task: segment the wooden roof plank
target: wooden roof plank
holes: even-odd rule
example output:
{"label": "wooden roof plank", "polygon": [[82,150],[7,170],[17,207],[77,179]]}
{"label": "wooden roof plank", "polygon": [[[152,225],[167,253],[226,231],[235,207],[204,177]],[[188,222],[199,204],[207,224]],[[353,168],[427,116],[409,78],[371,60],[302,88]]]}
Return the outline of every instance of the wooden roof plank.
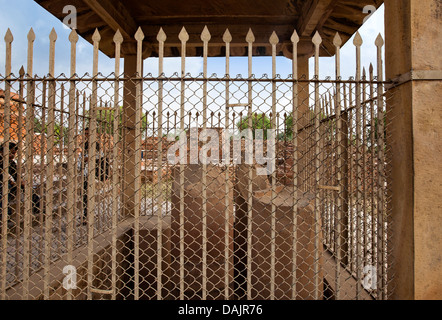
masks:
{"label": "wooden roof plank", "polygon": [[299,36],[311,36],[315,32],[320,21],[323,19],[324,13],[329,6],[332,2],[336,2],[338,0],[312,0],[305,2],[298,23],[297,28]]}
{"label": "wooden roof plank", "polygon": [[83,0],[97,15],[115,31],[119,30],[125,39],[133,39],[135,33],[138,27],[138,25],[124,6],[120,5],[119,4],[118,9],[115,5],[116,1],[104,0],[97,1],[95,0]]}

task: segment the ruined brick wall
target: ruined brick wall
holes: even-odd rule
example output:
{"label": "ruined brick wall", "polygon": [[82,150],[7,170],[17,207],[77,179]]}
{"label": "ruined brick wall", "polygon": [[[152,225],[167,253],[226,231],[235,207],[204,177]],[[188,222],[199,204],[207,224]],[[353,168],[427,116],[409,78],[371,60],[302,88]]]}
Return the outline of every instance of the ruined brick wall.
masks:
{"label": "ruined brick wall", "polygon": [[[11,91],[10,108],[10,114],[11,118],[10,125],[10,141],[17,143],[18,141],[20,122],[22,127],[20,132],[23,138],[26,134],[26,130],[25,117],[23,114],[24,108],[23,103],[19,103],[20,99],[19,95]],[[5,94],[4,90],[0,89],[0,142],[2,143],[4,140],[5,131],[4,133],[5,101]],[[19,116],[21,110],[22,116],[20,120]]]}

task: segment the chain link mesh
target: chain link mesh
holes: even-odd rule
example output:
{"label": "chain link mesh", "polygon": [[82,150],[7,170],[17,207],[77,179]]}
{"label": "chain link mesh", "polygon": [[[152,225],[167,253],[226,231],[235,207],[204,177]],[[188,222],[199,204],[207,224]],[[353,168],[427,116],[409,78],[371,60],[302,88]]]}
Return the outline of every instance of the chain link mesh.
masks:
{"label": "chain link mesh", "polygon": [[[10,78],[1,82],[10,86],[10,117],[8,125],[5,90],[1,95],[3,158],[12,153],[10,142],[17,143],[17,155],[9,161],[16,163],[16,176],[2,163],[3,182],[10,181],[2,190],[2,265],[7,298],[54,299],[387,299],[391,280],[389,240],[389,135],[386,108],[390,93],[377,98],[376,89],[384,84],[375,79],[356,81],[294,81],[277,78],[241,79],[190,77],[129,77],[116,80],[114,76],[92,78],[87,75],[81,78]],[[240,139],[226,135],[250,128],[249,123],[252,127],[254,147],[258,146],[255,129],[264,129],[263,152],[265,163],[246,163],[247,135]],[[257,173],[273,161],[276,168],[265,176]],[[275,153],[269,151],[270,129],[275,137]],[[298,106],[293,105],[293,85],[298,87]],[[182,156],[186,163],[171,163],[172,155]],[[204,83],[207,87],[207,110],[202,101]],[[66,289],[66,279],[75,280],[75,288]],[[210,129],[208,142],[202,139],[205,129]],[[201,156],[208,156],[212,161],[202,165]],[[117,82],[121,84],[117,99],[114,90]],[[320,100],[315,100],[315,86],[319,88]],[[362,94],[358,103],[356,98],[357,86]],[[74,266],[75,278],[69,272],[69,265]],[[162,113],[157,108],[161,98]]]}

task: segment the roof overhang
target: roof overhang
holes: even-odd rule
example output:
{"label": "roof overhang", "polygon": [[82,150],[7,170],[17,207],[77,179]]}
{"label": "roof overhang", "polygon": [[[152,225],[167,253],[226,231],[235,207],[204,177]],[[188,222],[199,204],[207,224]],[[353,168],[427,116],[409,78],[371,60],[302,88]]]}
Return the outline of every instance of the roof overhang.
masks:
{"label": "roof overhang", "polygon": [[119,29],[124,39],[122,50],[123,56],[136,53],[135,33],[140,26],[144,34],[144,58],[151,56],[158,56],[158,46],[156,38],[161,27],[168,37],[165,43],[165,56],[180,56],[181,44],[177,36],[184,25],[189,35],[186,55],[191,56],[201,56],[203,51],[201,37],[202,29],[207,26],[211,34],[209,45],[209,56],[224,56],[225,46],[222,38],[227,27],[232,35],[231,56],[247,56],[247,44],[245,38],[250,27],[255,35],[254,56],[268,56],[272,54],[269,39],[274,30],[278,36],[277,55],[284,55],[290,57],[292,48],[290,39],[295,29],[300,37],[298,51],[300,55],[310,55],[314,52],[311,37],[318,30],[323,39],[320,52],[321,56],[333,56],[335,52],[333,41],[334,36],[338,31],[344,43],[359,29],[367,15],[363,9],[368,5],[378,8],[384,0],[271,0],[213,0],[209,1],[199,0],[178,1],[174,0],[149,1],[131,0],[34,0],[40,5],[62,21],[66,16],[62,9],[68,5],[73,5],[77,10],[77,33],[92,44],[92,35],[97,27],[101,35],[100,50],[109,57],[114,57],[113,35]]}

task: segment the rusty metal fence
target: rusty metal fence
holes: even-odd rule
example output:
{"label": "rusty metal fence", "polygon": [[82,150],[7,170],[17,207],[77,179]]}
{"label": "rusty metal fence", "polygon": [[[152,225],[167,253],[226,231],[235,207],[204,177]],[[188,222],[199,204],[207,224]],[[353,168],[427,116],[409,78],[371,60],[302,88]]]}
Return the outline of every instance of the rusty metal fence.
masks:
{"label": "rusty metal fence", "polygon": [[[378,60],[366,70],[361,67],[361,37],[355,36],[356,72],[354,79],[342,80],[340,74],[340,37],[335,35],[336,73],[334,79],[319,80],[319,49],[322,40],[318,33],[312,40],[316,50],[314,78],[310,79],[298,74],[297,60],[293,60],[291,76],[284,80],[276,74],[277,34],[272,34],[269,40],[273,48],[272,77],[255,78],[252,70],[253,32],[246,34],[249,71],[248,78],[230,77],[230,35],[227,29],[223,37],[226,47],[226,71],[223,77],[207,75],[207,57],[210,34],[206,27],[201,35],[203,51],[203,73],[196,78],[186,73],[186,32],[184,27],[179,35],[182,46],[181,75],[165,76],[163,70],[166,35],[161,29],[158,35],[159,57],[159,75],[143,75],[141,55],[144,37],[140,29],[135,36],[138,46],[137,75],[123,75],[120,70],[120,50],[123,39],[118,31],[115,37],[115,73],[105,76],[98,72],[99,32],[94,33],[93,75],[76,75],[76,32],[71,32],[71,75],[54,77],[55,31],[50,36],[49,74],[44,77],[33,76],[33,31],[29,32],[28,67],[17,76],[11,73],[12,34],[6,34],[6,73],[0,77],[1,97],[1,203],[0,299],[365,299],[388,299],[392,280],[390,246],[389,138],[387,108],[390,97],[382,77],[382,37],[376,40]],[[292,37],[293,56],[297,56],[298,37],[295,31]]]}

